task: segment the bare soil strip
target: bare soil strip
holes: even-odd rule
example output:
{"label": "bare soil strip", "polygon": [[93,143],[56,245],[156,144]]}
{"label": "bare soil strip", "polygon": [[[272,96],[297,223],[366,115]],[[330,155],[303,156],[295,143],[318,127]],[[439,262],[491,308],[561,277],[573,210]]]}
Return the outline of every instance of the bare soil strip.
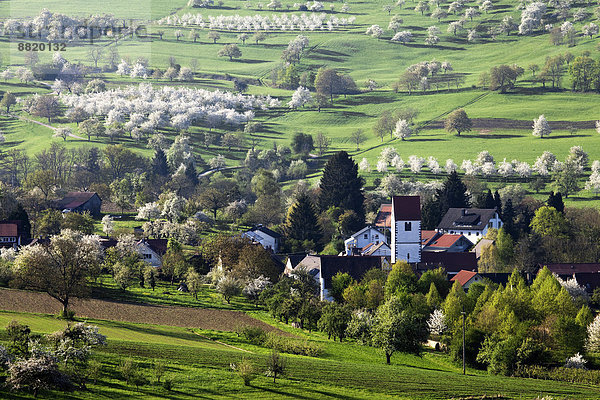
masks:
{"label": "bare soil strip", "polygon": [[[279,330],[265,323],[238,311],[143,304],[110,301],[94,299],[87,300],[74,300],[72,305],[77,317],[152,324],[225,331],[234,331],[238,328],[244,326],[260,327],[267,331]],[[51,314],[57,314],[62,310],[61,304],[44,293],[7,289],[0,289],[0,309],[12,311]]]}

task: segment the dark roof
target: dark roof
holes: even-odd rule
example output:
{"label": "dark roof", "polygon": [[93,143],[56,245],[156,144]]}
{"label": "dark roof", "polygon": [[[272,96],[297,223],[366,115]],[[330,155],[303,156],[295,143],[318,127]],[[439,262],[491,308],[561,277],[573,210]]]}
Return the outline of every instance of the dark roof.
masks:
{"label": "dark roof", "polygon": [[594,289],[600,287],[600,273],[576,273],[575,278],[578,284],[584,287],[586,291],[590,293],[594,291]]}
{"label": "dark roof", "polygon": [[393,196],[392,200],[393,208],[393,212],[395,220],[406,221],[420,221],[421,219],[420,196]]}
{"label": "dark roof", "polygon": [[259,231],[274,238],[281,238],[281,234],[278,233],[263,226],[257,226],[253,228],[248,231]]}
{"label": "dark roof", "polygon": [[155,252],[159,255],[162,255],[166,253],[167,249],[168,240],[166,239],[144,239],[143,241]]}
{"label": "dark roof", "polygon": [[5,222],[0,222],[0,236],[9,237],[17,237],[19,234],[19,227],[17,223],[12,221],[3,221]]}
{"label": "dark roof", "polygon": [[296,253],[294,254],[289,254],[287,257],[287,258],[290,262],[292,268],[294,268],[309,254],[305,253]]}
{"label": "dark roof", "polygon": [[112,247],[116,246],[118,242],[116,239],[104,238],[100,238],[100,244],[103,248],[105,250]]}
{"label": "dark roof", "polygon": [[476,273],[478,272],[473,271],[461,270],[453,277],[452,277],[450,281],[455,282],[453,281],[458,281],[461,286],[463,286],[472,279],[479,274]]}
{"label": "dark roof", "polygon": [[391,222],[392,204],[381,204],[380,208],[377,215],[375,219],[374,225],[379,228],[386,228],[384,227],[391,228]]}
{"label": "dark roof", "polygon": [[490,219],[492,219],[496,213],[496,209],[458,208],[450,208],[444,216],[437,229],[445,229],[443,230],[456,229],[483,230],[487,225]]}
{"label": "dark roof", "polygon": [[324,284],[325,288],[331,288],[331,278],[339,272],[348,273],[354,280],[360,280],[367,271],[374,268],[381,268],[381,257],[373,256],[338,256],[328,255],[312,256],[306,257],[298,266],[305,266],[309,272],[315,268],[320,268],[321,276],[324,280]]}
{"label": "dark roof", "polygon": [[387,246],[389,249],[389,245],[387,243],[383,242],[379,242],[378,244],[372,245],[365,251],[363,251],[364,253],[364,255],[368,256],[372,254],[377,251],[384,246]]}
{"label": "dark roof", "polygon": [[88,202],[95,194],[97,197],[97,193],[93,192],[70,192],[61,200],[57,201],[58,208],[69,209],[74,209]]}
{"label": "dark roof", "polygon": [[600,273],[600,263],[555,263],[553,264],[548,264],[546,265],[551,272],[560,275],[571,275],[575,273]]}
{"label": "dark roof", "polygon": [[422,252],[421,257],[421,262],[418,267],[420,269],[428,269],[440,266],[444,267],[448,273],[458,272],[461,270],[477,270],[477,262],[475,253],[471,252]]}

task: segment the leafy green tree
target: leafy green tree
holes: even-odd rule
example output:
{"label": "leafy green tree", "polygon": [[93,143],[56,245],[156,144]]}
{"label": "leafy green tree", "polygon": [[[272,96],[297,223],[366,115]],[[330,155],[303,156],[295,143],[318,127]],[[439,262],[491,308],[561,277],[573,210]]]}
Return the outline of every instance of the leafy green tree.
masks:
{"label": "leafy green tree", "polygon": [[445,122],[445,127],[446,131],[451,132],[456,132],[460,136],[461,132],[467,132],[471,131],[472,125],[472,121],[468,117],[464,109],[458,109],[449,114]]}
{"label": "leafy green tree", "polygon": [[496,243],[497,253],[500,264],[506,268],[506,267],[510,265],[513,259],[514,255],[514,242],[511,236],[506,232],[504,228],[499,228]]}
{"label": "leafy green tree", "polygon": [[221,57],[229,57],[229,61],[232,61],[234,57],[235,58],[239,58],[243,55],[237,44],[226,44],[220,51],[219,49],[218,56]]}
{"label": "leafy green tree", "polygon": [[345,306],[334,303],[329,303],[324,305],[321,317],[318,322],[318,326],[320,330],[328,334],[328,340],[333,336],[334,342],[338,337],[342,341],[346,334],[346,330],[351,318],[351,310],[347,305]]}
{"label": "leafy green tree", "polygon": [[121,214],[123,215],[125,209],[132,207],[135,200],[135,192],[132,184],[129,179],[124,178],[122,179],[113,181],[110,186],[111,190],[111,199],[121,210]]}
{"label": "leafy green tree", "polygon": [[331,284],[331,288],[329,294],[339,303],[343,303],[343,296],[344,290],[352,284],[355,280],[347,273],[338,272],[332,277]]}
{"label": "leafy green tree", "polygon": [[377,309],[372,330],[373,334],[372,338],[374,346],[382,349],[386,357],[386,363],[390,365],[391,357],[395,352],[405,352],[419,355],[422,350],[422,343],[428,338],[428,333],[425,319],[406,306],[397,296],[393,296]]}
{"label": "leafy green tree", "polygon": [[0,107],[2,107],[6,108],[6,112],[9,113],[10,111],[10,107],[15,104],[17,103],[16,98],[11,92],[5,92],[0,103]]}
{"label": "leafy green tree", "polygon": [[85,234],[89,235],[93,234],[95,229],[94,224],[95,223],[89,212],[80,213],[73,212],[65,214],[61,223],[61,229],[69,229],[81,232]]}
{"label": "leafy green tree", "polygon": [[435,283],[431,282],[429,291],[428,292],[426,296],[427,305],[432,308],[439,308],[442,302],[442,298],[438,291]]}
{"label": "leafy green tree", "polygon": [[397,261],[392,267],[392,269],[389,274],[385,285],[386,295],[388,298],[400,292],[412,293],[416,292],[418,279],[410,264],[405,261]]}
{"label": "leafy green tree", "polygon": [[[324,211],[332,207],[339,207],[345,210],[351,210],[355,212],[359,219],[361,226],[364,222],[365,211],[364,208],[363,180],[358,174],[358,166],[354,161],[345,151],[341,151],[330,157],[324,168],[320,183],[320,191],[318,199],[319,210]],[[357,225],[357,230],[361,227]]]}
{"label": "leafy green tree", "polygon": [[558,212],[555,208],[547,206],[538,208],[535,213],[530,225],[534,233],[536,233],[542,236],[561,237],[565,238],[568,231],[568,222],[562,213]]}

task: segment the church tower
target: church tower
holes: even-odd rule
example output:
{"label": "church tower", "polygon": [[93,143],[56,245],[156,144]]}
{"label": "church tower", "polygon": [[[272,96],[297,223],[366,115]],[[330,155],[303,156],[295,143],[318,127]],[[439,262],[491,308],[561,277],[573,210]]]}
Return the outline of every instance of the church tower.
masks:
{"label": "church tower", "polygon": [[413,264],[421,261],[421,219],[420,196],[393,196],[392,200],[391,247],[392,253],[391,260],[392,264],[399,260],[403,260]]}

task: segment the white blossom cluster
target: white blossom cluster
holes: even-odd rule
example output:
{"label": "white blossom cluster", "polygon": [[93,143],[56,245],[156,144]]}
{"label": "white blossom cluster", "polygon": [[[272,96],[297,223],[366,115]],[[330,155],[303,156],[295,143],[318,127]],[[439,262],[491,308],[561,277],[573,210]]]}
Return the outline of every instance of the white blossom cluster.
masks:
{"label": "white blossom cluster", "polygon": [[547,7],[546,3],[540,2],[534,2],[529,4],[522,10],[521,17],[521,22],[519,26],[519,33],[523,35],[531,34],[533,31],[541,26],[542,18],[546,11]]}
{"label": "white blossom cluster", "polygon": [[172,87],[168,86],[155,88],[150,84],[140,82],[139,86],[133,85],[97,93],[77,94],[61,93],[60,98],[68,109],[81,108],[91,115],[106,117],[108,123],[122,123],[128,120],[124,127],[128,130],[138,129],[150,133],[161,127],[172,127],[176,129],[186,129],[195,122],[205,121],[212,126],[218,126],[222,124],[238,125],[254,119],[254,109],[266,109],[279,106],[280,101],[269,96],[262,97],[250,96],[223,91],[210,91],[202,89],[182,87]]}
{"label": "white blossom cluster", "polygon": [[181,26],[185,27],[189,26],[217,30],[240,31],[271,31],[275,30],[288,31],[305,31],[326,30],[331,31],[354,24],[355,17],[343,18],[339,18],[335,15],[329,16],[323,13],[302,14],[298,15],[294,14],[252,15],[254,16],[230,15],[207,16],[206,19],[200,14],[192,14],[188,13],[180,16],[175,15],[166,17],[156,22],[161,25]]}
{"label": "white blossom cluster", "polygon": [[53,13],[47,9],[43,9],[38,16],[31,19],[8,19],[0,24],[0,28],[2,35],[9,36],[21,36],[34,38],[38,38],[50,41],[66,40],[70,42],[95,38],[101,35],[112,36],[118,36],[118,30],[123,29],[123,21],[117,19],[112,15],[107,14],[103,15],[92,15],[85,17],[71,17],[63,14]]}

